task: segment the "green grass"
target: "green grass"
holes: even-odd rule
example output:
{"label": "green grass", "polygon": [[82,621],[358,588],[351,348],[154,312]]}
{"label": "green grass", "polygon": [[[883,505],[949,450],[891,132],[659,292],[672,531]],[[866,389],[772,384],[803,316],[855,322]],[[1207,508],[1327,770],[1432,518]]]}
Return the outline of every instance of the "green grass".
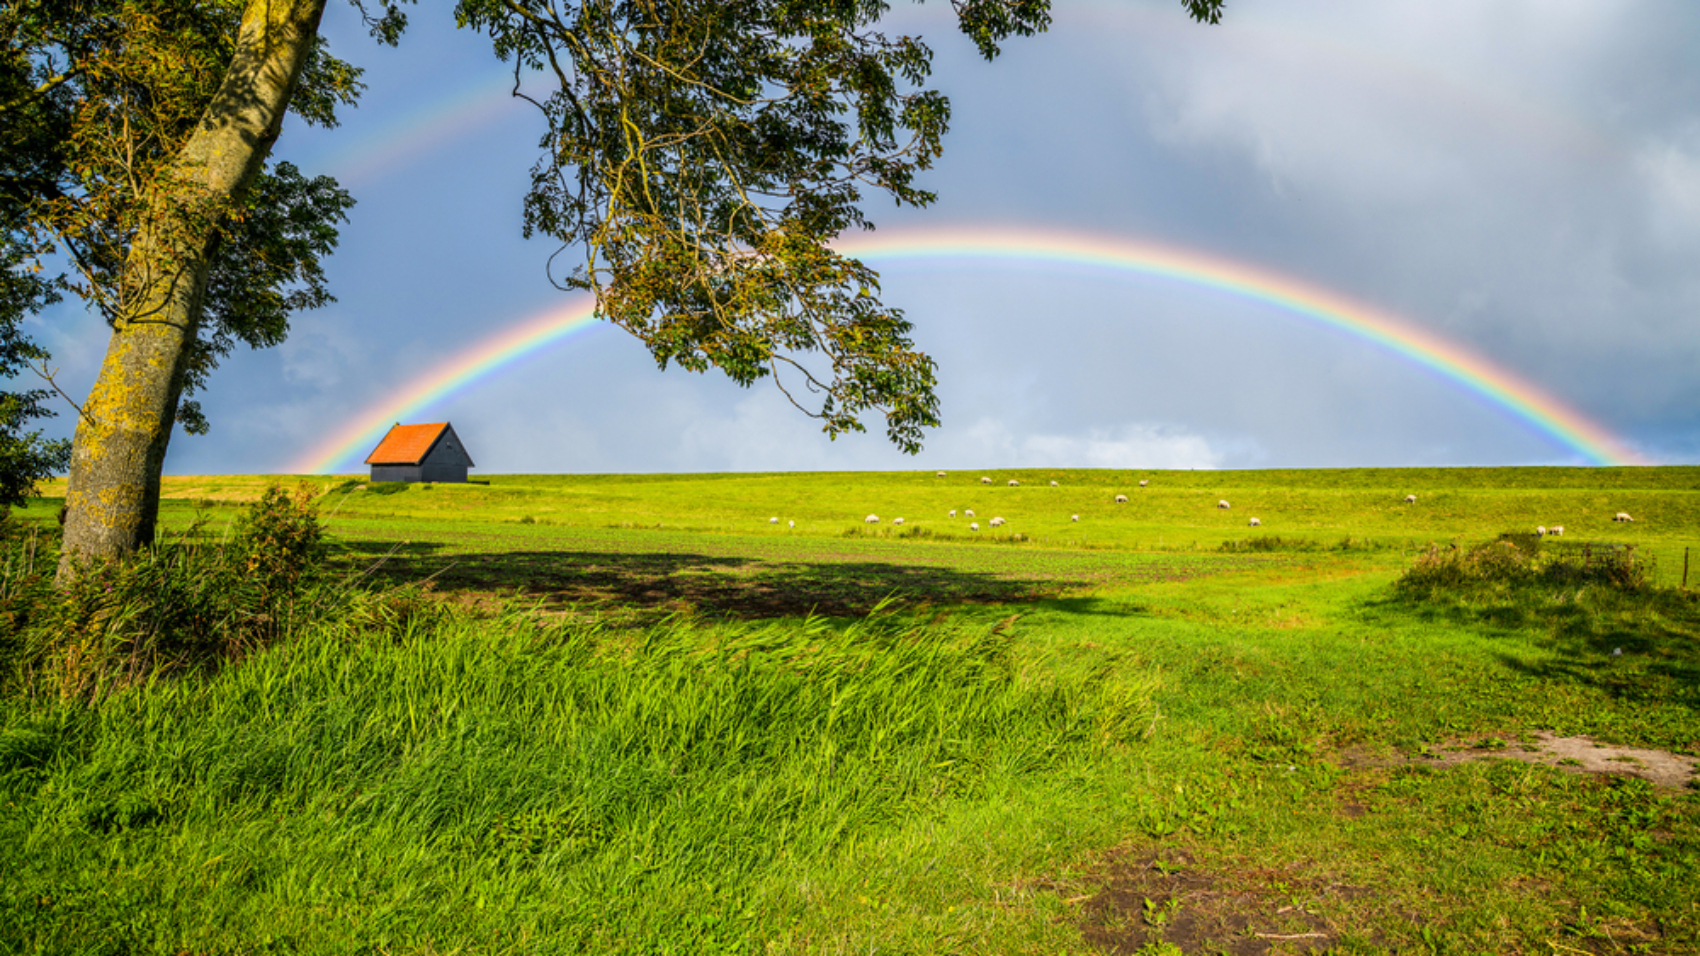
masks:
{"label": "green grass", "polygon": [[[1040,472],[874,475],[508,477],[378,495],[319,480],[341,569],[383,589],[429,576],[443,606],[379,595],[219,673],[130,689],[92,705],[14,696],[0,714],[0,953],[841,953],[1298,951],[1309,940],[1343,952],[1700,952],[1700,793],[1510,761],[1456,762],[1458,754],[1530,740],[1536,730],[1700,755],[1700,601],[1675,589],[1683,546],[1700,546],[1700,468],[1161,473]],[[1394,583],[1430,541],[1475,543],[1537,523],[1566,525],[1566,539],[1631,544],[1659,557],[1658,586],[1629,591],[1559,576],[1406,588]],[[180,527],[200,511],[214,532],[263,481],[173,478],[165,520]],[[951,507],[1004,516],[1026,540],[977,538],[943,516]],[[865,513],[906,517],[906,534],[860,524]],[[42,500],[25,517],[50,521],[56,503]]]}

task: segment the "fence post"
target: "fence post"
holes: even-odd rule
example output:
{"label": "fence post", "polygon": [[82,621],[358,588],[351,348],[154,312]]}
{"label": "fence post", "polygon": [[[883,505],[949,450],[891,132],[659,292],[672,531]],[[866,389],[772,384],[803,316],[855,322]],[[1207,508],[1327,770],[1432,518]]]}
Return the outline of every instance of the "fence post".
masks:
{"label": "fence post", "polygon": [[1682,581],[1681,589],[1686,590],[1688,581],[1689,563],[1689,554],[1690,548],[1685,545],[1684,554],[1684,561]]}

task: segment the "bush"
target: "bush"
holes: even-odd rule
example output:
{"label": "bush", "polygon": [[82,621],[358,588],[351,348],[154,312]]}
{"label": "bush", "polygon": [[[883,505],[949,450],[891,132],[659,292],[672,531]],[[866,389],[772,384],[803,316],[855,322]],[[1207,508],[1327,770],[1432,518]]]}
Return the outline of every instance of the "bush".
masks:
{"label": "bush", "polygon": [[292,497],[274,485],[242,514],[229,541],[212,541],[199,522],[183,534],[168,535],[123,560],[87,566],[69,583],[56,590],[51,583],[57,555],[37,556],[28,544],[11,543],[0,569],[0,614],[8,676],[30,689],[73,699],[97,699],[116,689],[165,676],[208,669],[247,655],[285,636],[300,617],[324,610],[304,600],[323,556],[322,530],[306,488]]}
{"label": "bush", "polygon": [[267,603],[292,592],[310,570],[318,566],[324,554],[321,525],[308,488],[303,484],[292,497],[275,484],[267,488],[260,500],[247,510],[238,524],[234,543],[249,574],[255,578]]}
{"label": "bush", "polygon": [[1278,535],[1263,535],[1249,538],[1223,541],[1219,546],[1220,551],[1230,553],[1257,552],[1306,552],[1320,550],[1320,545],[1316,542],[1308,539],[1296,538],[1284,538]]}
{"label": "bush", "polygon": [[1619,590],[1634,591],[1650,587],[1655,565],[1651,556],[1640,553],[1633,545],[1598,543],[1549,543],[1532,534],[1505,534],[1494,540],[1470,548],[1430,546],[1400,578],[1397,585],[1408,590],[1430,590],[1490,587],[1599,585]]}

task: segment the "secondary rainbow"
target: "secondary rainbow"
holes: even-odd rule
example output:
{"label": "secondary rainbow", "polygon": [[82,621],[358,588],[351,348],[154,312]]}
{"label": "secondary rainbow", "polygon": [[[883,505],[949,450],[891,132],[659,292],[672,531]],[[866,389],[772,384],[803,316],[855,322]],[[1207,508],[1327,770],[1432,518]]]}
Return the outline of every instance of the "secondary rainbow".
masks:
{"label": "secondary rainbow", "polygon": [[[869,234],[840,243],[840,250],[873,263],[927,262],[941,265],[1004,262],[1030,267],[1054,266],[1160,278],[1271,306],[1285,314],[1362,339],[1429,371],[1462,390],[1480,396],[1516,420],[1594,465],[1645,465],[1645,460],[1609,431],[1517,375],[1460,346],[1379,309],[1294,278],[1217,256],[1115,236],[1027,229],[965,229],[958,227]],[[590,300],[580,299],[523,321],[414,379],[397,392],[365,409],[301,457],[290,470],[299,473],[319,473],[359,461],[392,422],[418,417],[525,357],[563,342],[597,324]]]}

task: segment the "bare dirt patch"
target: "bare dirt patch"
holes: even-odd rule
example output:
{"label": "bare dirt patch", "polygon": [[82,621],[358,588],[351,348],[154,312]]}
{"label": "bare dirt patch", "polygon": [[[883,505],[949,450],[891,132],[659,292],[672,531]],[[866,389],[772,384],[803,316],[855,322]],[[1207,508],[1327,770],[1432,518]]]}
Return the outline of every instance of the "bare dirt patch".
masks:
{"label": "bare dirt patch", "polygon": [[1292,867],[1270,867],[1247,863],[1229,868],[1208,868],[1184,850],[1113,851],[1068,888],[1056,887],[1077,909],[1077,920],[1086,941],[1102,953],[1132,954],[1151,944],[1166,943],[1185,953],[1225,953],[1234,956],[1257,956],[1327,952],[1342,942],[1345,904],[1370,892]]}
{"label": "bare dirt patch", "polygon": [[1546,731],[1537,731],[1520,741],[1507,742],[1492,738],[1451,741],[1424,754],[1399,754],[1389,758],[1360,753],[1347,753],[1343,762],[1348,766],[1377,766],[1411,765],[1446,767],[1489,760],[1510,760],[1553,767],[1578,774],[1609,774],[1637,776],[1663,788],[1680,790],[1695,785],[1700,759],[1666,751],[1601,743],[1586,735],[1562,737]]}

